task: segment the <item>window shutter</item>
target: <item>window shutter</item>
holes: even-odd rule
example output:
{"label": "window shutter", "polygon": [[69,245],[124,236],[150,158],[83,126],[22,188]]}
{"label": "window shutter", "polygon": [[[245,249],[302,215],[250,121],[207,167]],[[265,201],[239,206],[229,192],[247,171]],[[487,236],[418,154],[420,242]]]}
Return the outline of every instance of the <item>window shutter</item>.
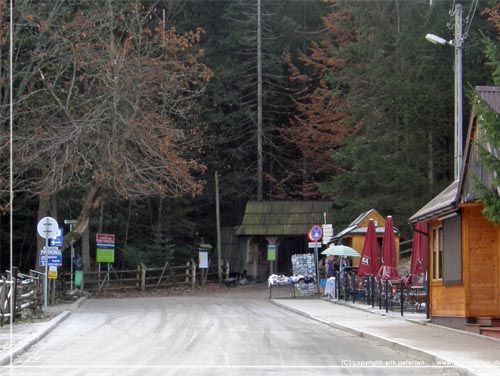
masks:
{"label": "window shutter", "polygon": [[443,221],[443,284],[448,285],[462,284],[462,250],[461,227],[461,214]]}

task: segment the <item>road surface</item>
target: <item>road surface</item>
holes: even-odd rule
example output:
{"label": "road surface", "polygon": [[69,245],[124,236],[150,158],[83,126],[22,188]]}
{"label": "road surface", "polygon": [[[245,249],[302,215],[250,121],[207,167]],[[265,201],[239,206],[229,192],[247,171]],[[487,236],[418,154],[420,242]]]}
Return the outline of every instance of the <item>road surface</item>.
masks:
{"label": "road surface", "polygon": [[422,361],[408,357],[390,349],[280,308],[263,298],[253,298],[241,296],[223,296],[159,297],[107,299],[89,299],[54,330],[26,353],[14,360],[13,365],[0,370],[0,375],[19,376],[137,376],[177,375],[181,376],[236,375],[240,376],[267,375],[415,375],[457,375],[456,370],[428,367]]}

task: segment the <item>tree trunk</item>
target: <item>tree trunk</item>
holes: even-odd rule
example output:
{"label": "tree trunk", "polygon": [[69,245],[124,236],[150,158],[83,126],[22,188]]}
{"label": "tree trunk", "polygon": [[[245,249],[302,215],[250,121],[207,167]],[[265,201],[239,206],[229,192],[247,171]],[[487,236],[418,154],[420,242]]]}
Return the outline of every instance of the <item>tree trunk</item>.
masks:
{"label": "tree trunk", "polygon": [[90,237],[89,232],[89,228],[87,227],[84,232],[82,236],[82,253],[83,267],[83,271],[87,272],[90,271],[90,261],[91,263],[90,256],[90,248],[89,239]]}
{"label": "tree trunk", "polygon": [[89,224],[90,219],[94,211],[98,209],[103,201],[103,197],[100,193],[101,189],[100,185],[96,182],[89,190],[86,196],[79,216],[75,225],[74,229],[64,237],[63,249],[68,249],[72,240],[76,242],[80,239],[86,230]]}

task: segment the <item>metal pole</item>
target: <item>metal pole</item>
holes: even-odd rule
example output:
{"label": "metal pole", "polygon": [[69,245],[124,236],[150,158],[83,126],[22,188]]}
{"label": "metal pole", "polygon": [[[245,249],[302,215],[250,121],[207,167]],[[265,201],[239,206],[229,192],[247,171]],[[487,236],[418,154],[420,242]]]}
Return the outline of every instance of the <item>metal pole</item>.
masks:
{"label": "metal pole", "polygon": [[71,240],[71,256],[70,265],[71,263],[70,270],[70,291],[73,291],[73,284],[74,272],[73,268],[74,250],[74,242],[75,241]]}
{"label": "metal pole", "polygon": [[49,230],[50,222],[47,221],[45,224],[46,229],[45,232],[46,236],[45,237],[45,262],[44,289],[44,314],[47,314],[47,309],[48,287],[48,246],[49,238],[48,234],[52,231]]}
{"label": "metal pole", "polygon": [[463,46],[462,23],[462,4],[455,4],[455,39],[454,43],[455,51],[455,127],[455,178],[459,179],[462,165],[463,141],[463,137],[462,132],[463,128],[462,123],[462,104],[463,100],[462,93],[462,60]]}
{"label": "metal pole", "polygon": [[221,245],[221,236],[220,217],[220,213],[219,192],[219,188],[218,173],[216,170],[215,175],[215,179],[216,201],[216,215],[217,237],[217,258],[218,272],[218,276],[219,284],[222,284],[222,268]]}
{"label": "metal pole", "polygon": [[318,250],[318,243],[319,242],[315,241],[314,253],[315,255],[316,273],[316,282],[317,286],[318,298],[321,298],[320,291],[319,271]]}
{"label": "metal pole", "polygon": [[403,281],[400,281],[400,304],[401,302],[400,312],[402,317],[404,314],[404,299],[405,301],[404,294],[404,285]]}

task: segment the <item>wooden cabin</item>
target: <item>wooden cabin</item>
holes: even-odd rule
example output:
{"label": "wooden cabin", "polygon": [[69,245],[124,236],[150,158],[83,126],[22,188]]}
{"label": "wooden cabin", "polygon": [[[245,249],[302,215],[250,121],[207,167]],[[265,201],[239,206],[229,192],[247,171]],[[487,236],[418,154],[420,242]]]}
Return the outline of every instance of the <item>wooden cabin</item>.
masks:
{"label": "wooden cabin", "polygon": [[[314,251],[308,245],[307,234],[313,225],[320,225],[331,219],[331,202],[321,201],[249,201],[246,206],[245,213],[241,224],[236,231],[236,236],[245,243],[241,257],[241,269],[245,271],[248,277],[254,279],[266,278],[272,273],[291,275],[292,271],[291,258],[293,254],[309,253]],[[276,260],[270,263],[267,258],[269,245],[274,245],[276,249]]]}
{"label": "wooden cabin", "polygon": [[[478,156],[477,141],[481,142],[483,134],[479,117],[472,113],[466,140],[462,170],[458,179],[416,213],[409,219],[409,223],[426,222],[429,228],[429,314],[433,323],[489,335],[488,331],[500,334],[500,330],[495,329],[495,325],[500,325],[500,227],[488,221],[482,214],[483,204],[477,201],[479,195],[475,188],[474,179],[478,179],[487,186],[492,187],[492,174],[486,171]],[[500,87],[483,87],[476,87],[477,100],[481,99],[500,114]]]}
{"label": "wooden cabin", "polygon": [[[348,227],[334,236],[333,239],[334,243],[344,244],[353,248],[361,254],[363,249],[364,244],[369,220],[373,219],[375,222],[376,233],[380,251],[384,234],[385,219],[376,209],[371,209],[359,215],[354,221],[350,223]],[[399,260],[399,249],[400,235],[399,230],[395,229],[395,239],[397,254],[397,260]],[[360,258],[352,258],[352,267],[356,267],[359,266]]]}

